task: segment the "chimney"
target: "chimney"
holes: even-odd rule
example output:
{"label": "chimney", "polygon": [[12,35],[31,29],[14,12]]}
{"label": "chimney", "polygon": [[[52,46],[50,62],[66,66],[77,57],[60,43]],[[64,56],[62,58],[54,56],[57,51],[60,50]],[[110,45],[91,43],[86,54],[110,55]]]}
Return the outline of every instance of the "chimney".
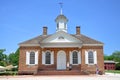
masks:
{"label": "chimney", "polygon": [[80,26],[76,26],[76,35],[80,35]]}
{"label": "chimney", "polygon": [[47,35],[47,27],[45,25],[43,28],[43,35]]}

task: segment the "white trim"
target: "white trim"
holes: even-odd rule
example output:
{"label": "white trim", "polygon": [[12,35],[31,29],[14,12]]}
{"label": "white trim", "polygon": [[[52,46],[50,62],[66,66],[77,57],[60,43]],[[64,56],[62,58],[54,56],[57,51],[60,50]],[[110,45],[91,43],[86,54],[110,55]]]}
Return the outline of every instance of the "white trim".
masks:
{"label": "white trim", "polygon": [[80,47],[81,49],[82,45],[81,43],[41,43],[41,47],[45,47],[49,48],[53,47],[57,48],[55,47],[61,47],[59,48],[63,47],[61,48],[66,47]]}
{"label": "white trim", "polygon": [[38,64],[38,51],[36,51],[35,54],[35,64]]}
{"label": "white trim", "polygon": [[88,64],[88,53],[89,52],[85,51],[85,64]]}
{"label": "white trim", "polygon": [[62,36],[66,39],[72,42],[82,43],[83,42],[69,34],[65,33],[67,32],[61,31],[59,31],[49,37],[43,40],[41,43],[49,43],[60,36]]}
{"label": "white trim", "polygon": [[97,64],[97,52],[95,50],[93,54],[94,54],[94,64]]}
{"label": "white trim", "polygon": [[[50,65],[54,64],[54,51],[51,52],[50,50],[45,50],[47,51],[42,51],[42,64],[46,65]],[[49,57],[51,57],[50,64],[47,64],[45,63],[46,59],[46,52],[50,52],[51,56]]]}
{"label": "white trim", "polygon": [[78,55],[78,64],[81,64],[81,52],[79,50]]}
{"label": "white trim", "polygon": [[51,64],[54,64],[54,51],[52,51],[51,54],[51,62],[50,60]]}
{"label": "white trim", "polygon": [[105,44],[83,44],[83,46],[103,46]]}
{"label": "white trim", "polygon": [[[85,63],[89,65],[92,65],[97,64],[97,51],[92,50],[88,50],[88,51],[85,51]],[[89,51],[91,51],[93,52],[93,57],[94,63],[89,63],[88,60],[88,55]]]}
{"label": "white trim", "polygon": [[72,56],[72,52],[70,50],[69,54],[70,58],[70,64],[72,64],[72,59],[73,61]]}
{"label": "white trim", "polygon": [[42,64],[45,64],[45,53],[46,52],[42,51]]}
{"label": "white trim", "polygon": [[26,65],[29,65],[30,54],[27,50],[26,53]]}
{"label": "white trim", "polygon": [[21,44],[23,43],[19,44],[19,46],[40,46],[39,42],[38,44]]}

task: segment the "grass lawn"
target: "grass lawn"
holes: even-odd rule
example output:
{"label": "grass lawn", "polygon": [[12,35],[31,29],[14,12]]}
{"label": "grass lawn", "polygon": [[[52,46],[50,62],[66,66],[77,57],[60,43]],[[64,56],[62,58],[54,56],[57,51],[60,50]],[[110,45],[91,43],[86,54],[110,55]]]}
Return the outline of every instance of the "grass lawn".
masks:
{"label": "grass lawn", "polygon": [[116,73],[120,74],[120,70],[107,70],[104,72],[111,73]]}

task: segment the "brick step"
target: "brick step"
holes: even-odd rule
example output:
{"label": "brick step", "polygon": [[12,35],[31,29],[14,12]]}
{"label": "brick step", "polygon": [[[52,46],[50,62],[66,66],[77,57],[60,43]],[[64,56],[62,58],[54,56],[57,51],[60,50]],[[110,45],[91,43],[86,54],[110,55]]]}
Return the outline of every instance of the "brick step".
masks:
{"label": "brick step", "polygon": [[85,75],[81,72],[76,70],[66,71],[58,71],[55,70],[51,71],[38,71],[38,73],[34,75]]}

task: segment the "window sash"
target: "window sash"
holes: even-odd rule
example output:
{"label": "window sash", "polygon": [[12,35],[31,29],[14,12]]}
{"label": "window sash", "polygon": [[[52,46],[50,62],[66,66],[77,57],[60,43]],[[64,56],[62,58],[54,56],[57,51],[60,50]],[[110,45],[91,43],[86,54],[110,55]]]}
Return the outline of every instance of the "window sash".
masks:
{"label": "window sash", "polygon": [[30,62],[29,60],[30,64],[35,64],[35,54],[36,53],[32,52],[30,54]]}
{"label": "window sash", "polygon": [[45,60],[46,58],[45,63],[46,64],[51,64],[51,53],[50,52],[46,52],[45,58],[46,56]]}
{"label": "window sash", "polygon": [[94,56],[93,52],[88,52],[88,63],[90,64],[94,64]]}
{"label": "window sash", "polygon": [[73,61],[72,59],[73,63],[74,64],[78,64],[78,52],[75,51],[75,53],[74,51],[72,55],[73,59]]}

